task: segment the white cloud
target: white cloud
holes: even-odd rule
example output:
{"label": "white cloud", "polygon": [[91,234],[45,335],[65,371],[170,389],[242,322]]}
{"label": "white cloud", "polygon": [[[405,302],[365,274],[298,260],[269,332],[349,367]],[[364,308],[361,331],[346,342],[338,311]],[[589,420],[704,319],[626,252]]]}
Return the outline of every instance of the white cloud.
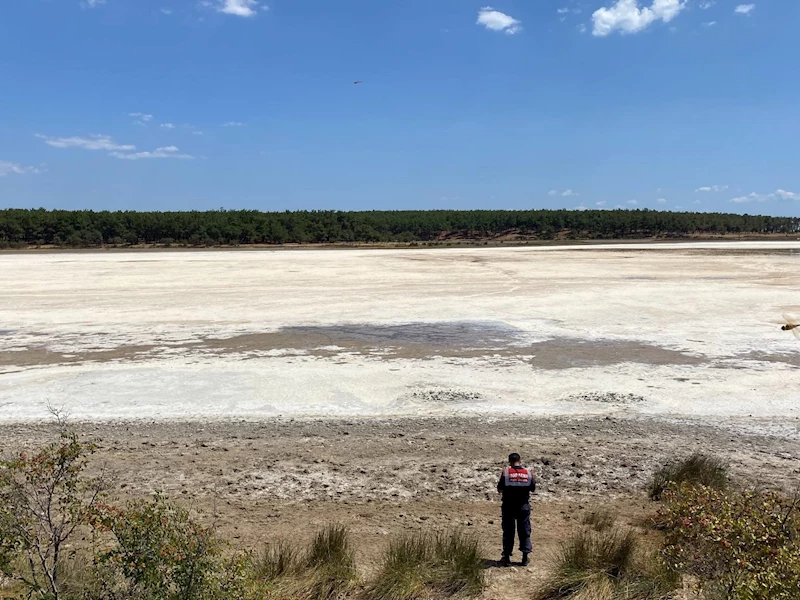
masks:
{"label": "white cloud", "polygon": [[45,143],[56,148],[79,148],[87,150],[116,151],[126,151],[135,150],[135,146],[131,145],[115,143],[110,136],[102,135],[93,135],[88,138],[74,137],[61,138],[45,136],[37,133],[35,137],[45,140]]}
{"label": "white cloud", "polygon": [[597,203],[596,201],[596,206],[599,207],[605,207],[607,203],[606,201],[598,201]]}
{"label": "white cloud", "polygon": [[703,25],[707,27],[711,27],[717,24],[717,22],[715,21],[712,21],[708,22],[704,22]]}
{"label": "white cloud", "polygon": [[204,135],[204,132],[202,131],[196,130],[191,131],[192,135],[200,136]]}
{"label": "white cloud", "polygon": [[148,122],[153,119],[153,115],[139,112],[134,112],[127,115],[137,119],[143,124]]}
{"label": "white cloud", "polygon": [[738,5],[734,10],[735,13],[740,14],[747,15],[755,9],[755,4],[744,4],[742,5]]}
{"label": "white cloud", "polygon": [[171,123],[164,123],[160,125],[161,128],[170,129],[175,129],[175,125]]}
{"label": "white cloud", "polygon": [[701,201],[700,200],[696,200],[692,203],[695,204],[701,204]]}
{"label": "white cloud", "polygon": [[782,189],[778,189],[775,193],[776,196],[782,199],[787,200],[800,200],[800,194],[793,192],[786,191]]}
{"label": "white cloud", "polygon": [[241,122],[235,121],[230,121],[222,124],[223,127],[243,127],[245,124]]}
{"label": "white cloud", "polygon": [[194,159],[194,156],[187,154],[181,154],[176,146],[160,147],[151,152],[147,151],[131,153],[119,152],[111,152],[110,156],[121,159],[131,160],[169,158],[178,159]]}
{"label": "white cloud", "polygon": [[664,198],[659,198],[655,201],[658,203],[663,204],[667,203],[667,200]]}
{"label": "white cloud", "polygon": [[705,1],[704,1],[699,4],[699,8],[703,10],[706,10],[712,7],[716,3],[715,0],[707,0]]}
{"label": "white cloud", "polygon": [[781,189],[779,189],[774,192],[766,194],[761,194],[753,192],[745,196],[736,197],[731,199],[730,202],[735,203],[766,202],[765,201],[777,199],[786,200],[800,200],[800,193],[797,193]]}
{"label": "white cloud", "polygon": [[581,33],[585,33],[587,30],[587,26],[584,24],[580,24],[578,27],[579,32]]}
{"label": "white cloud", "polygon": [[3,177],[14,174],[18,175],[27,174],[36,174],[40,172],[39,168],[28,166],[24,166],[17,163],[13,163],[8,161],[0,160],[0,177]]}
{"label": "white cloud", "polygon": [[162,14],[167,15],[171,15],[173,12],[173,10],[168,8],[161,8],[160,11]]}
{"label": "white cloud", "polygon": [[557,13],[560,14],[565,14],[569,12],[569,8],[565,7],[557,9]]}
{"label": "white cloud", "polygon": [[82,8],[94,8],[101,5],[105,4],[107,0],[85,0],[80,3]]}
{"label": "white cloud", "polygon": [[579,196],[579,194],[571,189],[568,189],[561,191],[553,189],[548,192],[548,196],[559,196],[566,197],[575,196]]}
{"label": "white cloud", "polygon": [[121,159],[133,160],[151,158],[195,159],[192,155],[180,153],[178,147],[172,146],[160,147],[153,151],[135,152],[136,146],[128,144],[117,144],[110,136],[102,135],[96,135],[85,138],[78,137],[56,138],[36,134],[37,138],[43,139],[48,145],[58,148],[77,148],[96,151],[106,151],[110,156]]}
{"label": "white cloud", "polygon": [[496,10],[489,6],[480,9],[478,15],[477,24],[485,26],[487,30],[503,32],[509,35],[513,35],[522,30],[522,25],[520,21],[508,15]]}
{"label": "white cloud", "polygon": [[593,35],[602,37],[610,34],[617,30],[624,34],[640,32],[653,23],[660,20],[667,24],[678,15],[686,6],[686,0],[653,0],[651,6],[640,8],[637,0],[616,0],[613,6],[600,8],[593,13]]}
{"label": "white cloud", "polygon": [[719,192],[727,190],[730,187],[727,185],[715,185],[711,186],[704,186],[696,189],[695,192]]}
{"label": "white cloud", "polygon": [[634,199],[627,202],[628,204],[634,206],[638,205],[638,201]]}
{"label": "white cloud", "polygon": [[765,196],[754,193],[751,193],[750,195],[733,198],[729,202],[736,203],[762,202],[766,199]]}
{"label": "white cloud", "polygon": [[259,7],[259,3],[258,0],[220,0],[217,6],[216,10],[221,13],[244,17],[252,17],[256,15]]}

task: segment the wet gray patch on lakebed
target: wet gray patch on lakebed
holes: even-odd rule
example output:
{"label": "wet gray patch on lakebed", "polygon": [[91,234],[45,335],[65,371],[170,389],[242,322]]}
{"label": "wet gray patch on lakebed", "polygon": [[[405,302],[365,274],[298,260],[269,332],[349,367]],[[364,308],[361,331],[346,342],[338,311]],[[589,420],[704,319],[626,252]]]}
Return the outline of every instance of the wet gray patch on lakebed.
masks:
{"label": "wet gray patch on lakebed", "polygon": [[78,352],[69,354],[51,351],[44,347],[30,348],[20,352],[0,353],[0,365],[26,366],[91,362],[129,362],[190,356],[207,358],[215,356],[238,355],[244,360],[265,359],[295,355],[342,360],[356,355],[378,360],[412,359],[429,360],[440,358],[463,359],[484,359],[507,364],[527,363],[533,368],[552,370],[572,368],[603,367],[627,362],[660,365],[696,365],[709,363],[707,358],[637,341],[613,340],[590,340],[563,337],[530,342],[530,333],[501,322],[483,321],[459,321],[455,322],[410,323],[385,325],[366,323],[318,326],[291,326],[268,332],[243,334],[222,338],[206,337],[178,344],[139,346],[120,346],[111,350]]}
{"label": "wet gray patch on lakebed", "polygon": [[252,352],[281,349],[304,350],[307,355],[326,356],[350,353],[378,356],[383,359],[478,358],[504,359],[527,362],[535,368],[548,369],[606,366],[626,362],[687,365],[704,364],[707,359],[654,345],[637,342],[613,340],[590,341],[571,338],[558,338],[530,343],[525,343],[525,332],[503,323],[479,322],[441,322],[437,323],[414,323],[384,326],[371,324],[314,327],[310,326],[285,328],[273,333],[250,334],[217,340],[205,340],[201,345],[225,351]]}

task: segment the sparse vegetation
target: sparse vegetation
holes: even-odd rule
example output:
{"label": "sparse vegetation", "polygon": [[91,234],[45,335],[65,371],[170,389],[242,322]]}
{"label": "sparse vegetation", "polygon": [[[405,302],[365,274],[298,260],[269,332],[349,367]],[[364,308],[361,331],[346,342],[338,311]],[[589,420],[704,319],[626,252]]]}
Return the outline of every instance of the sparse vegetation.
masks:
{"label": "sparse vegetation", "polygon": [[666,598],[676,586],[677,578],[662,567],[655,553],[643,545],[635,530],[609,529],[602,532],[581,529],[562,545],[561,551],[557,558],[555,571],[535,595],[535,600],[653,600]]}
{"label": "sparse vegetation", "polygon": [[607,508],[602,507],[591,511],[586,514],[583,519],[583,524],[591,527],[598,532],[604,531],[612,527],[616,521],[616,516],[614,512]]}
{"label": "sparse vegetation", "polygon": [[484,589],[484,562],[477,538],[456,531],[449,533],[418,533],[404,536],[391,542],[385,554],[381,571],[371,586],[369,596],[372,600],[411,600],[419,598],[449,597],[454,595],[475,596]]}
{"label": "sparse vegetation", "polygon": [[704,486],[716,489],[725,489],[729,482],[728,465],[721,458],[700,454],[694,454],[684,459],[673,460],[654,473],[648,488],[648,493],[651,499],[660,500],[666,489],[671,485],[679,485],[685,483]]}

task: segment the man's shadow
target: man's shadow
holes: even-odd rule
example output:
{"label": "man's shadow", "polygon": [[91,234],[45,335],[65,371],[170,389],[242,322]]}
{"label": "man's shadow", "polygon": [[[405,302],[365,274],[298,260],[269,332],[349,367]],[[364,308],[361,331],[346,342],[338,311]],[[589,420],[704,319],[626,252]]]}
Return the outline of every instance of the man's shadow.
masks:
{"label": "man's shadow", "polygon": [[[484,565],[483,565],[485,569],[494,568],[504,568],[501,560],[484,559]],[[510,566],[519,566],[519,562],[512,562]]]}
{"label": "man's shadow", "polygon": [[504,567],[501,560],[484,559],[483,565],[484,569],[497,568],[522,567],[521,562],[519,561],[513,561],[507,566],[509,567]]}

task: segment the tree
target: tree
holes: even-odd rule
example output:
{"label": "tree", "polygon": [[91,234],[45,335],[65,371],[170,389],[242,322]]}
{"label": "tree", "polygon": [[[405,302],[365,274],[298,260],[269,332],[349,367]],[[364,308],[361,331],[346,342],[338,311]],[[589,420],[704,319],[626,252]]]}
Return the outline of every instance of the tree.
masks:
{"label": "tree", "polygon": [[90,478],[85,472],[87,458],[97,449],[93,443],[80,441],[76,433],[68,430],[63,420],[59,418],[61,431],[59,440],[30,455],[24,452],[11,459],[0,461],[0,568],[5,575],[17,581],[27,589],[30,597],[54,600],[61,598],[61,569],[65,553],[65,545],[81,527],[87,525],[90,516],[97,507],[107,485],[104,477]]}

